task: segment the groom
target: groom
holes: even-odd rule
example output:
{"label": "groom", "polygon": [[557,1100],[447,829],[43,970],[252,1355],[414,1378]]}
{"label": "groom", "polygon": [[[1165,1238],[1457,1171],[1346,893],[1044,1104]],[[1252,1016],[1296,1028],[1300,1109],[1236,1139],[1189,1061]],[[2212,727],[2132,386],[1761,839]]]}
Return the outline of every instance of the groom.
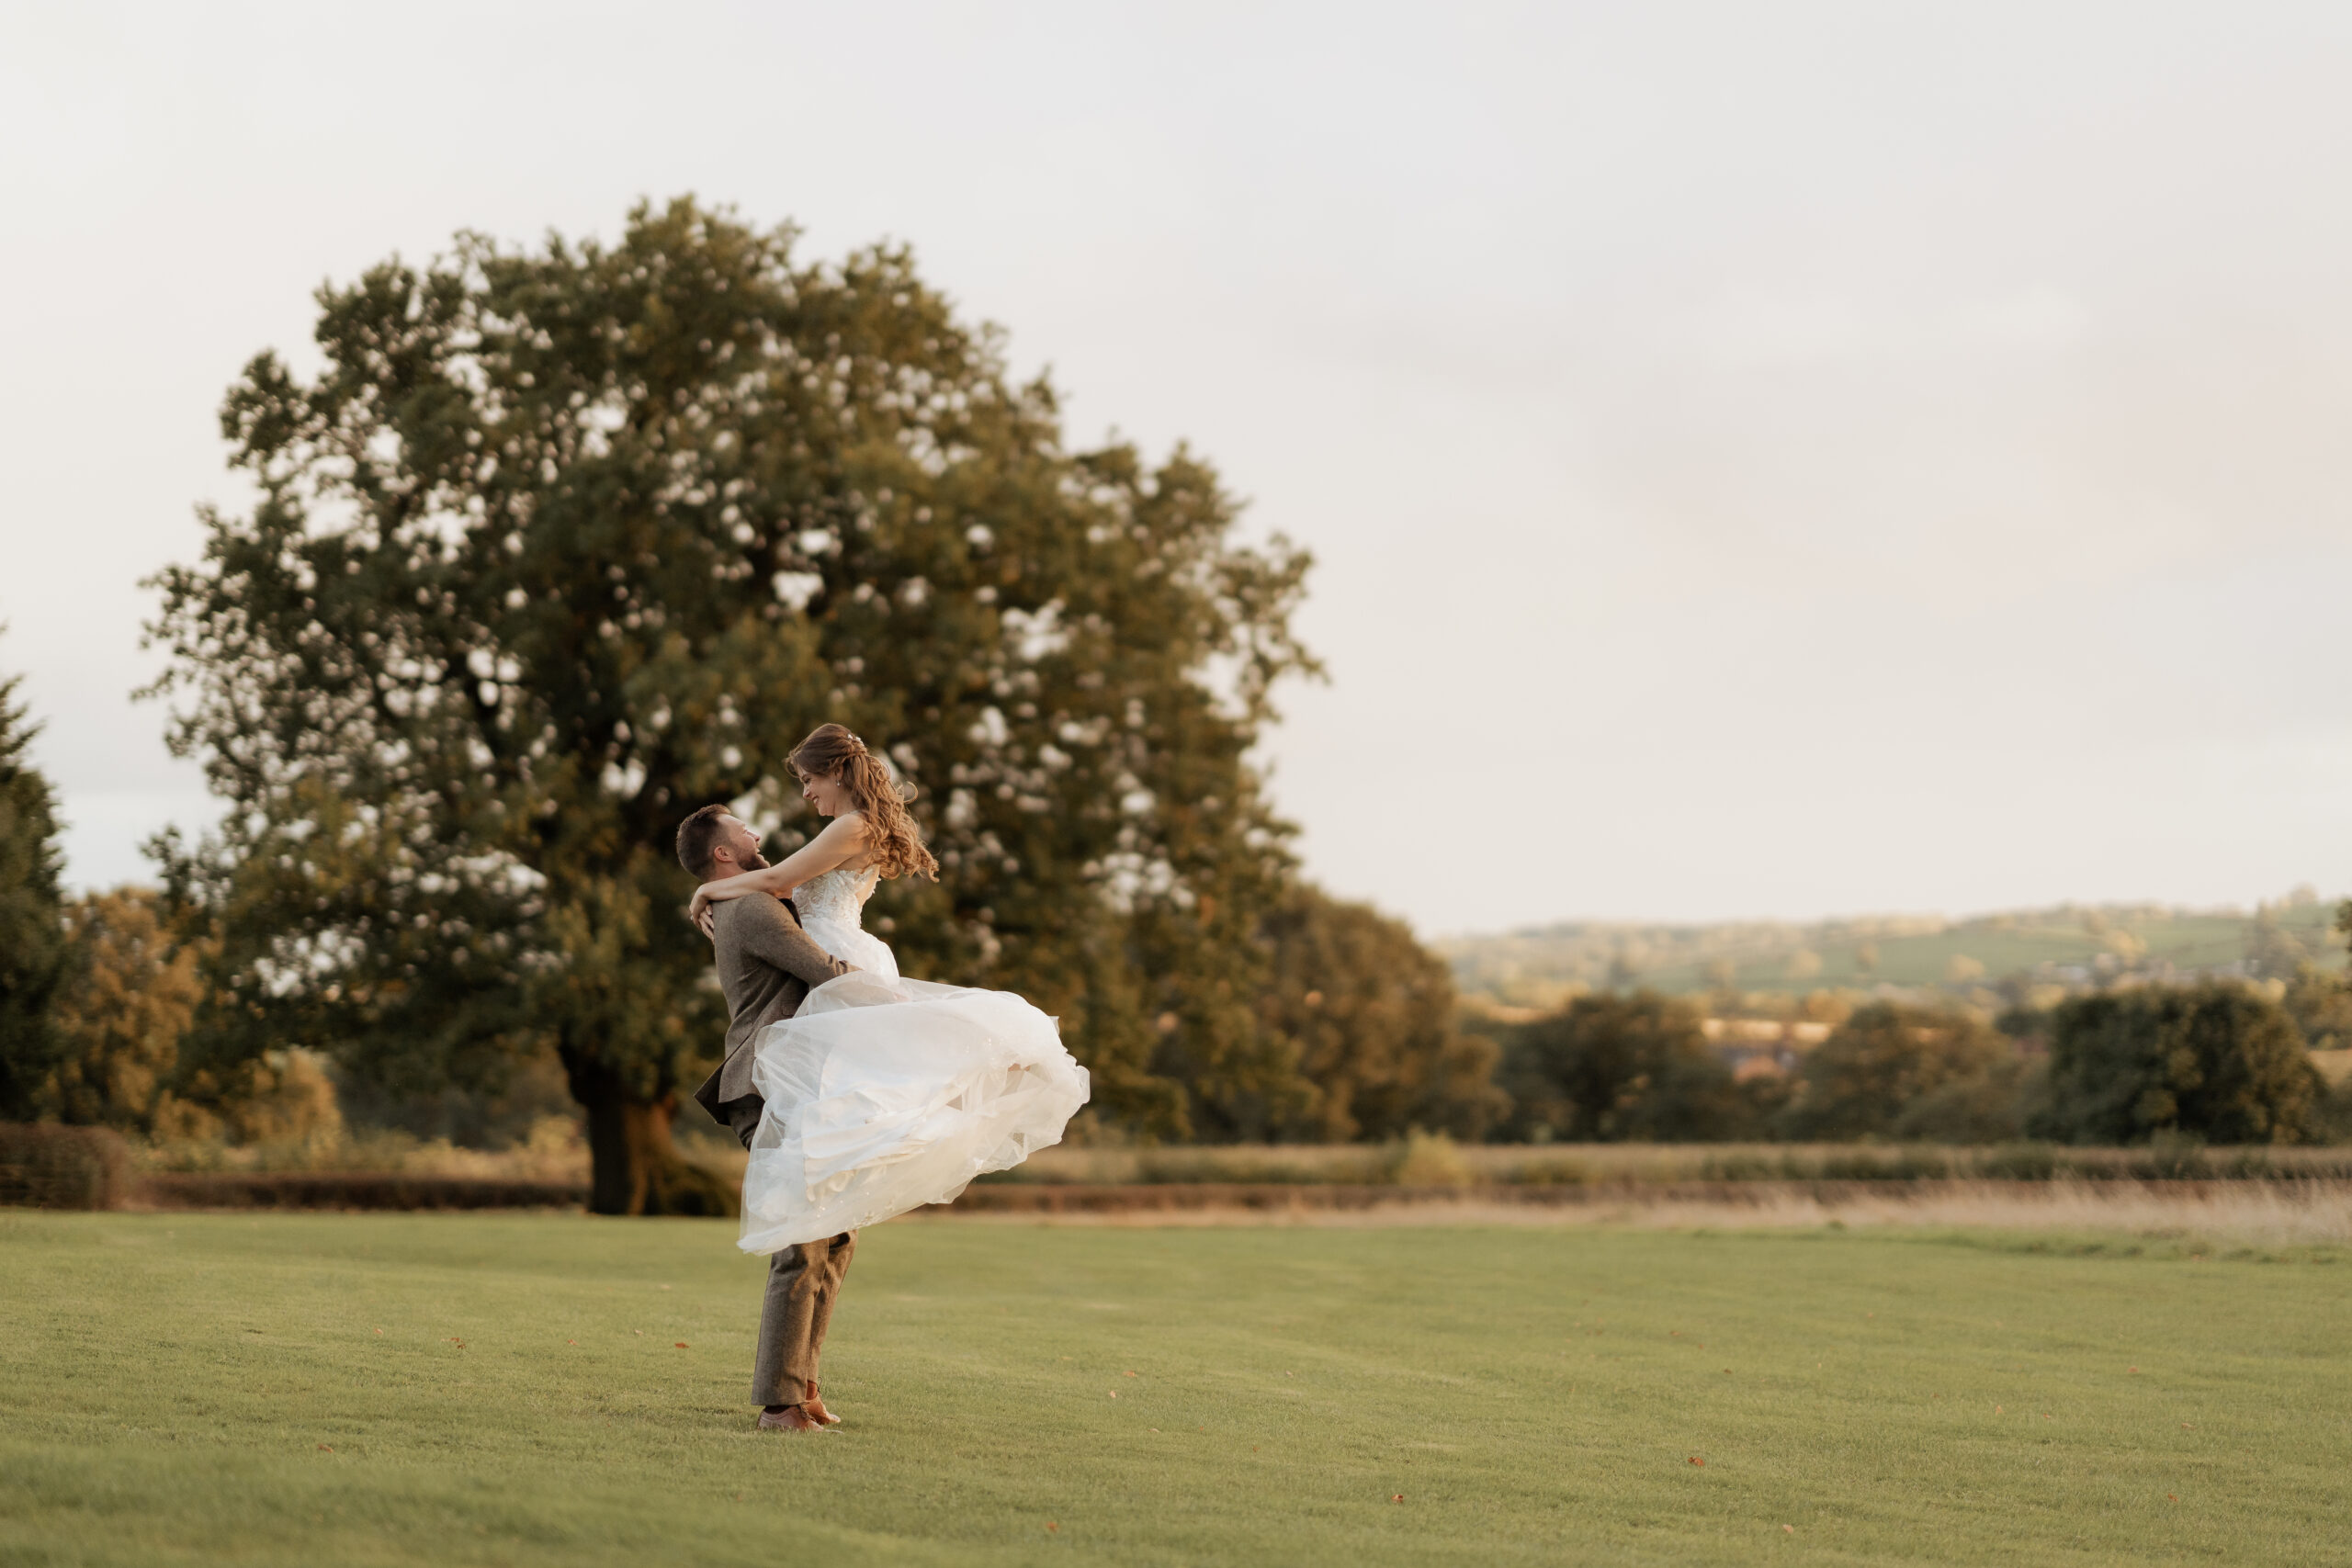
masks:
{"label": "groom", "polygon": [[[751,896],[713,905],[715,955],[721,987],[731,1014],[723,1063],[694,1094],[715,1119],[731,1127],[748,1151],[764,1104],[752,1081],[752,1039],[770,1022],[794,1016],[810,987],[851,971],[808,936],[789,901]],[[755,1363],[753,1399],[763,1406],[758,1424],[763,1430],[819,1431],[838,1422],[819,1398],[817,1359],[854,1251],[854,1232],[781,1249],[771,1258]],[[756,832],[716,804],[700,809],[681,823],[675,839],[678,860],[688,873],[706,883],[766,866]]]}

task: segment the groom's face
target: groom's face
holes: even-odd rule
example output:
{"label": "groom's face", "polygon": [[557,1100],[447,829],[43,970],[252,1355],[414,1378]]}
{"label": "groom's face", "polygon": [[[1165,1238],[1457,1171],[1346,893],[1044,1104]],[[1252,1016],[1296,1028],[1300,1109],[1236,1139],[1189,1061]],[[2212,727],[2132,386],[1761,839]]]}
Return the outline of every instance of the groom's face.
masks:
{"label": "groom's face", "polygon": [[759,852],[760,835],[748,825],[730,814],[720,818],[722,832],[717,844],[729,852],[740,870],[763,869],[767,863]]}

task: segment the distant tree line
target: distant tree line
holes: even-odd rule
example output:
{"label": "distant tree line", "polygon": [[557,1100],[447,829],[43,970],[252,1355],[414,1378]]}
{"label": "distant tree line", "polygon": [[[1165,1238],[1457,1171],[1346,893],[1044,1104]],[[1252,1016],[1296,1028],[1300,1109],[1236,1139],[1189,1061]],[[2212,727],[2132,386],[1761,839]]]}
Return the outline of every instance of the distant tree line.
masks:
{"label": "distant tree line", "polygon": [[1579,997],[1556,1014],[1503,1032],[1500,1081],[1511,1102],[1502,1134],[1522,1140],[2004,1142],[2027,1138],[2077,1145],[2132,1145],[2172,1136],[2228,1145],[2317,1143],[2352,1135],[2352,1085],[2333,1092],[2310,1060],[2306,1033],[2288,1007],[2243,982],[2211,981],[2183,987],[2132,987],[2075,997],[2044,1012],[2013,1011],[1989,1025],[1964,1010],[1878,1000],[1855,1010],[1789,1072],[1739,1076],[1706,1039],[1696,1005],[1651,992]]}
{"label": "distant tree line", "polygon": [[[1984,1021],[1968,1011],[1877,1000],[1849,1013],[1789,1072],[1737,1073],[1707,1035],[1696,1003],[1642,990],[1581,996],[1554,1014],[1510,1028],[1464,1018],[1448,969],[1402,923],[1293,879],[1253,918],[1248,1024],[1261,1045],[1252,1071],[1185,1055],[1178,1019],[1144,1021],[1171,1041],[1157,1058],[1194,1107],[1187,1135],[1216,1141],[1334,1142],[1394,1139],[1419,1128],[1468,1140],[1712,1142],[1731,1140],[2131,1143],[2183,1137],[2218,1144],[2304,1143],[2352,1135],[2352,1092],[2331,1093],[2307,1055],[2351,1035],[2352,989],[2305,954],[2276,958],[2288,984],[2279,1000],[2242,982],[2111,989]],[[223,1060],[184,1049],[201,1012],[209,930],[133,888],[67,899],[59,889],[52,795],[25,755],[32,732],[8,682],[0,690],[0,1116],[108,1125],[139,1138],[254,1142],[294,1138],[336,1120],[336,1095],[314,1054],[281,1049]],[[343,1103],[396,1121],[401,1098],[345,1059],[336,1062]],[[496,1091],[441,1084],[424,1102],[473,1109],[476,1136]],[[1103,1121],[1096,1132],[1151,1135],[1153,1127]]]}

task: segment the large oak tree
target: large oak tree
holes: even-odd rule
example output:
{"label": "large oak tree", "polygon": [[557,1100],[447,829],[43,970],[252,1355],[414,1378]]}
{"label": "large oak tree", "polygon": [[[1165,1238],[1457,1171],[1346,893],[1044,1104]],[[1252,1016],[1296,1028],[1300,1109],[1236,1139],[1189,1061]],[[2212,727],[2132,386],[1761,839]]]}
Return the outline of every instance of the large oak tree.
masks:
{"label": "large oak tree", "polygon": [[816,722],[839,719],[871,739],[917,786],[944,879],[888,888],[870,911],[916,975],[1017,988],[1058,1016],[1107,1116],[1165,1136],[1289,1093],[1296,1052],[1252,1019],[1266,959],[1252,933],[1288,877],[1285,836],[1248,762],[1277,678],[1312,666],[1288,627],[1307,560],[1282,541],[1245,547],[1214,471],[1182,450],[1154,468],[1125,446],[1069,450],[1050,388],[1010,380],[995,337],[964,323],[899,249],[873,248],[830,265],[796,259],[793,238],[684,200],[634,211],[620,240],[516,250],[471,235],[424,269],[391,261],[319,295],[316,376],[261,355],[226,399],[223,427],[261,496],[248,515],[208,514],[204,560],[161,574],[178,750],[201,757],[230,811],[217,835],[162,846],[173,890],[207,930],[209,994],[185,1059],[210,1065],[302,1043],[392,1088],[492,1083],[517,1055],[551,1041],[587,1113],[601,1212],[695,1211],[725,1201],[670,1149],[669,1110],[724,1029],[704,942],[678,916],[688,887],[670,852],[674,822],[711,799],[792,819],[785,752]]}

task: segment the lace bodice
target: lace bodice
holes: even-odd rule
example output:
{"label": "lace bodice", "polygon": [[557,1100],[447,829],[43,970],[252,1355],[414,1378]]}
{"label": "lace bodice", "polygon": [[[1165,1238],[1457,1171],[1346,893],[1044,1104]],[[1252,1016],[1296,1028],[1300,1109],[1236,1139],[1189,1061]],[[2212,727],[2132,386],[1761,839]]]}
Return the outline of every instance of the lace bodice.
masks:
{"label": "lace bodice", "polygon": [[821,920],[852,931],[862,931],[862,908],[878,883],[878,874],[873,867],[860,869],[838,868],[811,878],[797,886],[792,895],[793,903],[804,925]]}

